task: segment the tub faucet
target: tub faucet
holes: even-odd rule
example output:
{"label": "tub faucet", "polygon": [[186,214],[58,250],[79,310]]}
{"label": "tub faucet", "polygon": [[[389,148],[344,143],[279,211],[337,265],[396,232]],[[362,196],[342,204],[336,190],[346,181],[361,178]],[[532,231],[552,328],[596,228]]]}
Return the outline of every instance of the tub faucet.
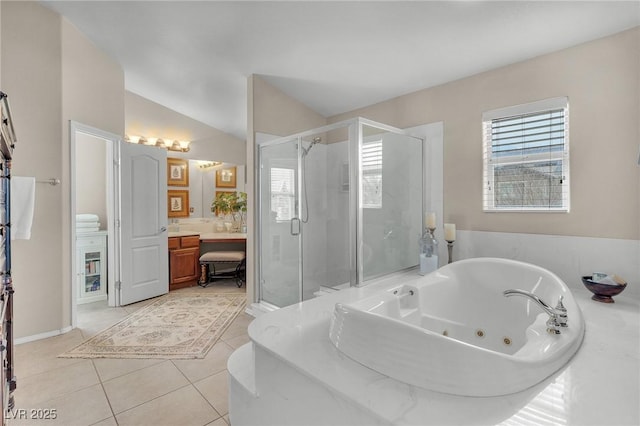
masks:
{"label": "tub faucet", "polygon": [[528,291],[517,289],[510,289],[503,292],[504,297],[515,296],[513,295],[522,296],[531,299],[549,315],[549,318],[546,323],[548,332],[552,334],[561,334],[561,327],[567,327],[567,321],[568,323],[567,311],[562,302],[563,296],[561,295],[555,308],[551,307],[536,295]]}

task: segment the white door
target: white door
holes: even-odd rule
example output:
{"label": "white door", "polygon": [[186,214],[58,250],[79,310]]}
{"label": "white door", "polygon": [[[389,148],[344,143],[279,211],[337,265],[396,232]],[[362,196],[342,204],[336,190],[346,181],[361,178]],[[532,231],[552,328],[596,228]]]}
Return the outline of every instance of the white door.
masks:
{"label": "white door", "polygon": [[166,151],[153,147],[128,143],[120,143],[120,183],[119,188],[120,228],[120,278],[119,305],[125,305],[167,293],[168,287],[167,189],[166,184]]}

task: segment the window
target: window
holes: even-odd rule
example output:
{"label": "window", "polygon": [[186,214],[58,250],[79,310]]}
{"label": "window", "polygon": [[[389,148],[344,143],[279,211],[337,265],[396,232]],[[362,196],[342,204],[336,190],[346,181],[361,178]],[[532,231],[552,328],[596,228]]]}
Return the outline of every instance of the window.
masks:
{"label": "window", "polygon": [[276,221],[289,221],[294,217],[295,211],[295,171],[291,168],[279,168],[273,167],[270,174],[271,192],[271,210],[276,212]]}
{"label": "window", "polygon": [[568,102],[567,98],[555,98],[527,104],[495,110],[483,113],[484,172],[483,195],[484,211],[569,211],[569,173]]}
{"label": "window", "polygon": [[362,146],[362,208],[382,208],[382,140],[376,141],[364,142]]}

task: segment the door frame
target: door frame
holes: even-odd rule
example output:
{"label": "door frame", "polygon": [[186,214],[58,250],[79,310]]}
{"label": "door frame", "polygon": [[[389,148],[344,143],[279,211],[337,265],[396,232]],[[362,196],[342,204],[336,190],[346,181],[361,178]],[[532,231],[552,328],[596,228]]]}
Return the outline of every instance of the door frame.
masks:
{"label": "door frame", "polygon": [[117,166],[114,155],[122,138],[118,135],[71,120],[69,124],[70,150],[70,202],[71,224],[70,228],[71,296],[71,328],[77,328],[77,298],[78,287],[76,253],[76,178],[76,134],[81,133],[104,140],[106,144],[106,190],[107,198],[106,202],[107,208],[107,282],[108,306],[116,306],[115,278],[119,267],[116,254],[118,243],[116,239],[115,224],[118,216],[116,210],[115,193],[117,174]]}

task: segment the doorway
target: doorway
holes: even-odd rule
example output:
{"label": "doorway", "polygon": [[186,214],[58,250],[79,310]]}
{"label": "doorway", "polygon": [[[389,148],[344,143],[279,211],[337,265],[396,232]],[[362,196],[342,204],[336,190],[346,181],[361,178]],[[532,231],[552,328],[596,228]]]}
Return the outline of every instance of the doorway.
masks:
{"label": "doorway", "polygon": [[71,218],[72,308],[72,326],[76,327],[77,317],[77,304],[104,300],[108,306],[116,306],[115,290],[116,262],[115,202],[116,169],[114,159],[114,151],[120,139],[117,135],[76,122],[70,122],[71,181]]}
{"label": "doorway", "polygon": [[120,306],[151,298],[168,292],[166,151],[152,146],[123,143],[117,135],[72,121],[70,125],[71,171],[71,258],[72,282],[71,295],[72,327],[77,326],[77,305],[83,301],[106,300],[109,306]]}

